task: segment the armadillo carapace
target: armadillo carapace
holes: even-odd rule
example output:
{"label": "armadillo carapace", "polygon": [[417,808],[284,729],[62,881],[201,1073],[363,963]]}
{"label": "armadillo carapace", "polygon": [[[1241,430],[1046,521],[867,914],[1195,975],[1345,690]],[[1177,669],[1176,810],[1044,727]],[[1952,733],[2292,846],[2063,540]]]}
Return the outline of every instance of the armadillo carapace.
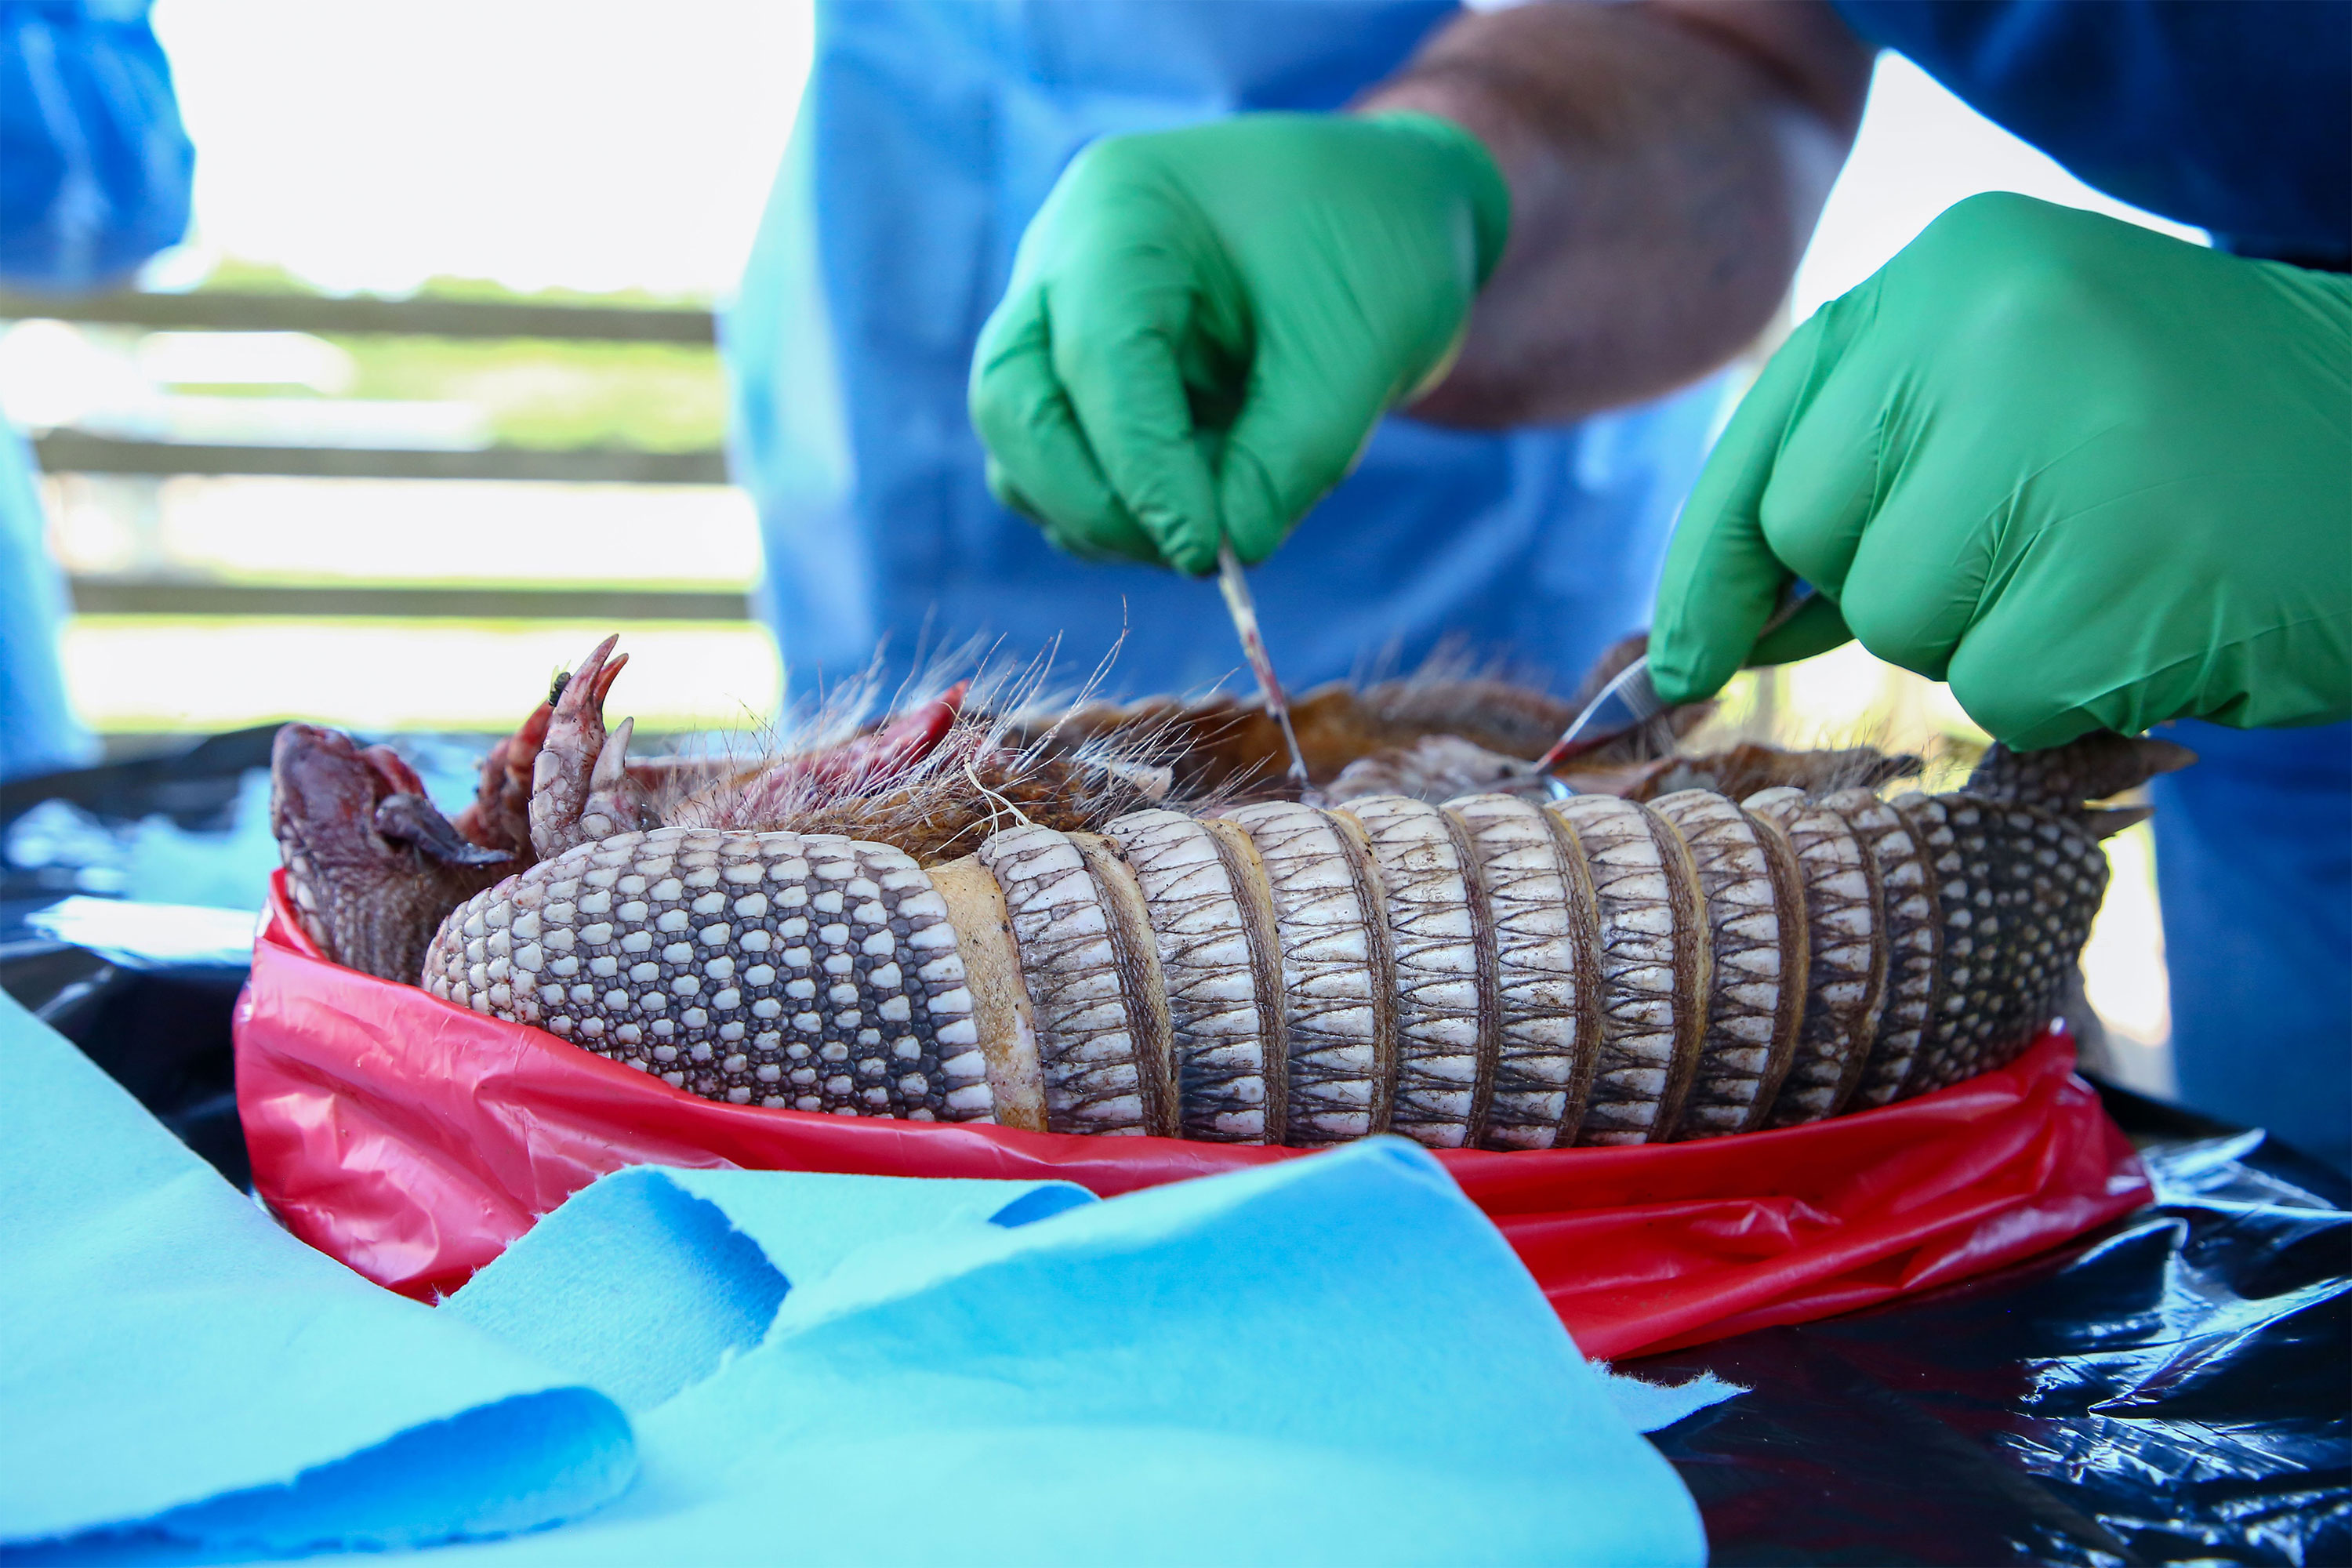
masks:
{"label": "armadillo carapace", "polygon": [[[1391,1131],[1434,1147],[1522,1150],[1706,1137],[1813,1121],[1946,1085],[2010,1060],[2055,1014],[2107,880],[2099,837],[2137,816],[2086,807],[2187,758],[2168,743],[2097,735],[2046,753],[1990,752],[1959,793],[1883,799],[1873,788],[1676,789],[1644,800],[1595,793],[1556,802],[1492,792],[1442,802],[1377,794],[1327,806],[1276,800],[1197,813],[1150,806],[1075,831],[1007,809],[973,852],[939,860],[837,831],[645,825],[598,805],[600,835],[555,852],[457,906],[429,946],[422,984],[449,1002],[539,1028],[704,1097],[785,1110],[1234,1142],[1324,1145]],[[609,797],[627,779],[608,754],[572,795]]]}

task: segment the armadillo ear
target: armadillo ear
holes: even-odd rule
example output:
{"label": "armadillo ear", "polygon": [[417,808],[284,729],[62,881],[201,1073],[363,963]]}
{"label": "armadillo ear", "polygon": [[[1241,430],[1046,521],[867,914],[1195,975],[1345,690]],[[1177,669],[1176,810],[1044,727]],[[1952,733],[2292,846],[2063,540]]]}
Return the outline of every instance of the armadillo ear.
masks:
{"label": "armadillo ear", "polygon": [[515,858],[507,851],[484,847],[467,841],[426,797],[417,794],[404,792],[389,795],[378,805],[372,822],[375,833],[387,841],[407,845],[420,853],[446,864],[486,866],[509,862]]}
{"label": "armadillo ear", "polygon": [[2086,810],[2078,814],[2077,819],[2095,838],[2102,839],[2112,837],[2150,818],[2154,810],[2153,806],[2139,805]]}

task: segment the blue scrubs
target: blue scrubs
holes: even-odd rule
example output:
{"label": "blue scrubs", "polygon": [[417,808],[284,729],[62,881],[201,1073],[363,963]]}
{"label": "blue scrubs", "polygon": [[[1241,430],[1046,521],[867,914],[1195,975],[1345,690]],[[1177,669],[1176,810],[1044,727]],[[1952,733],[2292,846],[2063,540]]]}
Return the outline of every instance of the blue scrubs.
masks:
{"label": "blue scrubs", "polygon": [[[1192,689],[1234,672],[1239,653],[1213,586],[1143,567],[1080,564],[988,496],[964,389],[977,331],[1003,292],[1019,236],[1071,156],[1096,136],[1177,126],[1252,110],[1332,110],[1394,70],[1454,7],[1424,0],[1255,0],[1251,5],[1071,0],[862,0],[820,6],[814,63],[793,149],[722,338],[736,391],[733,460],[759,507],[768,555],[764,602],[798,689],[863,669],[886,640],[894,671],[917,654],[987,634],[1024,658],[1060,639],[1059,672],[1080,677],[1125,634],[1111,683],[1132,691]],[[1286,679],[1299,685],[1343,676],[1384,655],[1412,662],[1454,633],[1571,682],[1604,645],[1643,622],[1673,512],[1695,475],[1720,393],[1713,382],[1664,401],[1575,426],[1466,435],[1394,416],[1382,424],[1359,468],[1254,577],[1269,639]]]}
{"label": "blue scrubs", "polygon": [[[0,0],[0,281],[34,291],[86,289],[120,281],[131,268],[181,237],[187,223],[193,154],[180,124],[167,65],[147,20],[144,0],[74,4],[53,0]],[[46,549],[43,515],[31,454],[17,433],[0,425],[0,779],[49,771],[88,760],[91,742],[67,702],[57,647],[67,602],[62,578]]]}
{"label": "blue scrubs", "polygon": [[[2084,181],[2154,213],[2209,229],[2222,248],[2341,271],[2352,255],[2352,6],[2336,0],[2152,4],[2146,0],[2027,0],[1970,5],[1837,0],[1839,10],[1865,38],[1899,49],[1979,110],[2052,155]],[[2352,1171],[2352,724],[2260,732],[2185,722],[2173,729],[2203,760],[2155,785],[2158,859],[2180,1098],[2216,1115],[2271,1129],[2307,1152]]]}

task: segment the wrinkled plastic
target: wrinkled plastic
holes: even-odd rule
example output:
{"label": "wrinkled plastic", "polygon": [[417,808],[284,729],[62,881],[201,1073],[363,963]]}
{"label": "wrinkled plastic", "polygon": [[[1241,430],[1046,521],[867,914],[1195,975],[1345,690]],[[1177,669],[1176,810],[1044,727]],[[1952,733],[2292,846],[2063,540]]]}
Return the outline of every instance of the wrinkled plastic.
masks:
{"label": "wrinkled plastic", "polygon": [[[282,901],[282,881],[236,1017],[238,1101],[259,1193],[295,1234],[386,1286],[425,1298],[453,1289],[565,1197],[604,1172],[635,1163],[915,1175],[1070,1179],[1105,1195],[1294,1154],[1286,1150],[1034,1133],[991,1125],[922,1124],[772,1110],[708,1101],[528,1027],[492,1019],[323,960]],[[1658,1147],[1440,1154],[1448,1170],[1509,1239],[1588,1354],[1614,1358],[1845,1311],[1983,1273],[2073,1237],[2146,1203],[2150,1190],[2129,1144],[2073,1071],[2070,1042],[2053,1034],[2007,1068],[1916,1100],[1809,1127]]]}
{"label": "wrinkled plastic", "polygon": [[2258,1131],[2238,1132],[2114,1090],[2116,1114],[2142,1138],[2155,1203],[2107,1231],[1984,1279],[1866,1313],[1760,1332],[1643,1362],[1639,1374],[1668,1382],[1709,1371],[1752,1392],[1656,1436],[1701,1503],[1716,1568],[1797,1563],[2123,1564],[2146,1563],[2344,1563],[2352,1561],[2352,1184]]}

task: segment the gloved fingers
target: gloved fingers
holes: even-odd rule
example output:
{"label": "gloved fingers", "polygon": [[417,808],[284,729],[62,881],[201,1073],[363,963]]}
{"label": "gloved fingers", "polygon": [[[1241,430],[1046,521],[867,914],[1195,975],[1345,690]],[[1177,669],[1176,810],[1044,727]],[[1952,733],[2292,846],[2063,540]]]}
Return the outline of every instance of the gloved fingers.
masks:
{"label": "gloved fingers", "polygon": [[[1877,515],[1890,487],[1899,484],[1928,415],[1888,380],[1885,355],[1865,344],[1858,351],[1817,355],[1798,410],[1785,429],[1759,507],[1760,523],[1776,555],[1796,574],[1844,604],[1846,577],[1866,534],[1879,526]],[[1848,297],[1817,313],[1823,347],[1835,338],[1853,339],[1857,317],[1871,302]]]}
{"label": "gloved fingers", "polygon": [[1057,279],[1052,290],[1054,369],[1102,475],[1127,514],[1157,548],[1158,557],[1182,573],[1198,575],[1213,569],[1221,530],[1212,477],[1196,444],[1192,414],[1180,363],[1180,339],[1192,328],[1193,268],[1166,247],[1139,244],[1093,246]]}
{"label": "gloved fingers", "polygon": [[986,323],[976,348],[968,398],[971,421],[989,453],[988,481],[992,493],[1003,503],[1042,525],[1066,550],[1107,549],[1131,559],[1140,534],[1097,466],[1051,363],[1051,331],[1042,289],[1024,289],[1009,297]]}
{"label": "gloved fingers", "polygon": [[1217,496],[1226,534],[1241,561],[1254,565],[1272,554],[1307,510],[1351,471],[1387,407],[1391,386],[1367,342],[1350,342],[1345,348],[1310,354],[1286,333],[1262,339],[1251,371],[1248,394],[1223,447]]}
{"label": "gloved fingers", "polygon": [[2116,527],[2113,506],[2074,514],[2046,528],[2021,559],[2006,568],[1948,658],[1947,677],[1955,699],[1987,732],[2022,749],[2055,744],[2096,727],[2131,734],[2179,716],[2212,717],[2266,682],[2246,638],[2216,632],[2221,605],[2241,602],[2225,562],[2215,562],[2196,580],[2176,579],[2172,591],[2158,598],[2144,592],[2148,553],[2139,529]]}
{"label": "gloved fingers", "polygon": [[984,461],[984,480],[992,499],[1002,506],[1043,529],[1050,527],[1049,521],[1018,487],[997,459],[991,455]]}
{"label": "gloved fingers", "polygon": [[2129,692],[2116,689],[2102,672],[2084,662],[2084,650],[2067,647],[2063,629],[2051,626],[2038,605],[2020,601],[1994,604],[1961,638],[1947,662],[1947,680],[1955,700],[1985,732],[2021,751],[2059,744],[2095,729],[2110,728],[2131,733],[2156,721],[2133,721]]}
{"label": "gloved fingers", "polygon": [[1900,489],[1882,505],[1854,550],[1838,600],[1847,625],[1858,640],[1881,658],[1936,680],[1945,679],[1953,653],[1986,606],[1994,523],[1961,491],[1927,482]]}
{"label": "gloved fingers", "polygon": [[1660,695],[1672,703],[1694,701],[1714,695],[1748,660],[1761,628],[1793,574],[1775,554],[1762,526],[1761,510],[1781,446],[1813,379],[1822,317],[1818,312],[1773,356],[1735,412],[1690,494],[1669,546],[1655,602],[1648,647],[1651,673]]}
{"label": "gloved fingers", "polygon": [[1151,565],[1164,564],[1157,548],[1145,540],[1139,545],[1122,547],[1099,543],[1090,537],[1068,533],[1050,528],[1043,531],[1048,543],[1075,559],[1091,564],[1130,563]]}
{"label": "gloved fingers", "polygon": [[1001,505],[1037,524],[1049,543],[1079,560],[1094,563],[1118,560],[1158,564],[1160,558],[1156,546],[1121,513],[1111,520],[1117,526],[1081,532],[1064,529],[1047,517],[1015,484],[992,457],[985,464],[986,483],[992,495]]}
{"label": "gloved fingers", "polygon": [[1129,523],[1123,531],[1077,533],[1055,528],[1044,530],[1048,542],[1076,559],[1091,563],[1127,562],[1150,565],[1165,564],[1158,545],[1140,531]]}

